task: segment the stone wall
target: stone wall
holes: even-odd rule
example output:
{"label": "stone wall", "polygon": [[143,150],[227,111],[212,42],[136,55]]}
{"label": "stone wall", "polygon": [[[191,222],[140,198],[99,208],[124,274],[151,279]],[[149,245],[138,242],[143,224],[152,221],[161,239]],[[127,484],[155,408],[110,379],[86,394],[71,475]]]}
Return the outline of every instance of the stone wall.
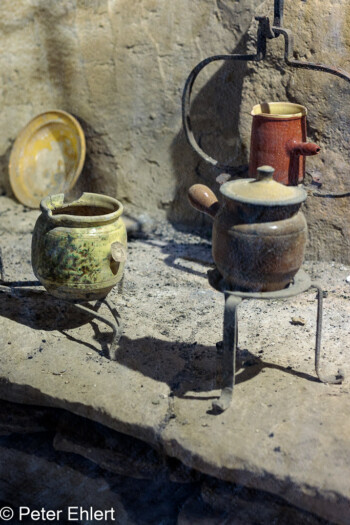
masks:
{"label": "stone wall", "polygon": [[[136,215],[146,212],[151,215],[163,210],[171,220],[201,224],[205,219],[189,207],[185,194],[189,184],[203,180],[217,190],[215,179],[219,173],[202,162],[186,143],[181,127],[181,95],[185,79],[195,64],[207,56],[219,53],[246,52],[254,48],[256,30],[255,13],[272,15],[273,1],[235,0],[139,0],[132,2],[125,0],[2,0],[0,7],[0,43],[2,51],[0,58],[0,185],[9,194],[7,164],[13,142],[21,128],[36,114],[52,108],[63,109],[77,116],[83,125],[87,140],[87,158],[84,171],[78,187],[116,196],[125,203],[129,212]],[[322,74],[286,69],[282,60],[282,38],[269,42],[269,58],[262,64],[211,64],[199,77],[195,89],[192,114],[194,127],[203,147],[211,154],[235,166],[248,162],[251,105],[264,100],[289,100],[304,103],[309,109],[309,137],[323,147],[319,157],[307,159],[308,172],[322,172],[325,191],[348,192],[349,88],[344,81]],[[296,55],[301,59],[318,61],[350,69],[349,5],[346,0],[286,1],[284,26],[294,29]],[[350,262],[348,198],[337,199],[310,197],[306,210],[310,227],[309,256]]]}
{"label": "stone wall", "polygon": [[[308,138],[321,146],[321,153],[315,157],[306,157],[306,184],[310,182],[312,174],[322,179],[322,192],[326,194],[347,194],[347,197],[339,198],[309,196],[305,209],[309,226],[309,239],[308,254],[314,258],[350,262],[350,236],[349,219],[350,183],[349,172],[350,150],[350,83],[329,74],[293,68],[284,68],[283,55],[283,41],[281,37],[269,43],[269,62],[251,67],[244,79],[242,91],[242,104],[240,110],[239,134],[244,145],[249,144],[250,122],[246,116],[255,100],[287,100],[305,105],[308,110]],[[294,30],[294,58],[304,61],[318,62],[343,69],[350,72],[350,4],[345,0],[309,0],[305,2],[285,1],[284,26]],[[259,14],[268,13],[272,2],[266,0],[259,8]],[[251,28],[250,37],[256,34],[255,28]]]}

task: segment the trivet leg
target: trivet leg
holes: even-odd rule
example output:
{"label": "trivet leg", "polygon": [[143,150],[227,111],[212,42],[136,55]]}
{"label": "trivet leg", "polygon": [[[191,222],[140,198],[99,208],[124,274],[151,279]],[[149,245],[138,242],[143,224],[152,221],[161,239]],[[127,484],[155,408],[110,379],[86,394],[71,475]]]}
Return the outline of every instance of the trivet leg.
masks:
{"label": "trivet leg", "polygon": [[1,246],[0,248],[0,282],[3,282],[5,279],[4,267],[3,262]]}
{"label": "trivet leg", "polygon": [[233,296],[229,294],[225,294],[224,326],[222,372],[222,391],[219,400],[215,400],[212,405],[213,409],[217,411],[224,411],[229,407],[231,402],[235,380],[236,350],[237,346],[237,335],[238,329],[237,308],[243,299]]}
{"label": "trivet leg", "polygon": [[324,376],[320,373],[320,357],[321,339],[322,327],[323,305],[323,291],[317,283],[314,283],[311,285],[317,289],[318,304],[317,305],[317,317],[316,336],[315,359],[315,370],[318,377],[321,382],[325,383],[336,384],[340,384],[344,379],[344,375],[342,371],[338,369],[338,375]]}
{"label": "trivet leg", "polygon": [[118,346],[122,333],[122,326],[120,316],[116,308],[112,307],[107,299],[103,299],[101,302],[105,304],[108,308],[113,316],[115,323],[113,327],[113,340],[110,346],[109,351],[109,359],[113,360],[117,360],[117,354]]}
{"label": "trivet leg", "polygon": [[122,334],[122,330],[121,325],[118,314],[115,309],[110,306],[106,299],[104,299],[99,301],[100,304],[103,303],[106,305],[112,314],[114,319],[114,322],[106,318],[92,309],[86,306],[79,303],[69,303],[73,306],[80,310],[88,313],[92,315],[112,328],[113,332],[113,340],[110,346],[108,354],[110,354],[107,357],[112,360],[116,360],[116,353],[119,341]]}

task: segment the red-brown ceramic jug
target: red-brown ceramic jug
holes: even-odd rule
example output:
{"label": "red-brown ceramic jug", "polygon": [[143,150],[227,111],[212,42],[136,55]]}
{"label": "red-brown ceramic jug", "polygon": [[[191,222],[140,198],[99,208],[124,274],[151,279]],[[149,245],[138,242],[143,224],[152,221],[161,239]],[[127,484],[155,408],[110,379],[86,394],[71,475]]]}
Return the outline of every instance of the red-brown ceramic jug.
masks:
{"label": "red-brown ceramic jug", "polygon": [[320,151],[320,147],[314,143],[306,142],[306,120],[307,110],[304,106],[288,102],[271,102],[255,105],[251,113],[253,117],[251,133],[249,176],[254,177],[259,166],[270,165],[275,168],[274,179],[286,185],[296,185],[303,180],[305,173],[305,156],[315,155]]}

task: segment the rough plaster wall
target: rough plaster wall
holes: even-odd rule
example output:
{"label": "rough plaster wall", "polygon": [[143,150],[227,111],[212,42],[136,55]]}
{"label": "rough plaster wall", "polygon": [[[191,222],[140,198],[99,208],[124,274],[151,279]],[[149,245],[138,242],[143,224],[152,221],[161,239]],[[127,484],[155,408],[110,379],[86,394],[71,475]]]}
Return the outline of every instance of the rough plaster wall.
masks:
{"label": "rough plaster wall", "polygon": [[0,7],[0,44],[2,51],[0,58],[0,130],[0,151],[2,171],[2,184],[6,186],[7,163],[12,144],[20,129],[36,114],[51,108],[64,109],[76,115],[83,124],[87,138],[88,156],[81,184],[84,188],[116,195],[124,202],[139,210],[168,209],[173,199],[177,182],[177,163],[171,154],[171,144],[181,128],[181,93],[186,76],[198,59],[212,53],[226,41],[232,46],[248,28],[251,18],[250,7],[255,1],[233,2],[229,0],[137,0],[132,2],[126,0],[2,0]]}
{"label": "rough plaster wall", "polygon": [[[269,57],[267,64],[253,65],[244,79],[243,84],[239,131],[245,145],[249,144],[250,130],[250,120],[245,116],[250,110],[252,103],[257,100],[288,100],[305,105],[308,110],[308,138],[322,147],[319,155],[306,158],[307,182],[311,181],[311,175],[318,174],[323,180],[322,190],[326,193],[349,193],[346,198],[323,198],[309,195],[305,210],[309,226],[308,254],[315,258],[350,262],[350,179],[349,174],[350,152],[350,83],[329,74],[285,67],[282,59],[283,53],[283,41],[280,37],[268,43]],[[284,26],[292,29],[294,33],[294,57],[299,60],[317,62],[339,67],[350,73],[350,3],[346,0],[309,0],[305,2],[285,1]],[[270,1],[266,0],[259,8],[259,13],[272,14]],[[252,27],[249,34],[253,37],[256,33],[256,29]]]}
{"label": "rough plaster wall", "polygon": [[[256,31],[255,14],[272,14],[274,0],[134,0],[3,0],[0,5],[0,152],[1,184],[8,193],[7,162],[14,139],[22,127],[36,114],[51,108],[60,108],[75,114],[82,123],[87,137],[87,158],[85,168],[77,187],[115,195],[125,203],[129,211],[136,214],[166,210],[169,219],[200,223],[207,220],[190,208],[185,195],[192,182],[206,182],[218,191],[215,178],[219,173],[199,159],[186,142],[181,127],[181,95],[186,76],[200,60],[213,54],[235,52],[244,53],[254,50]],[[268,43],[269,59],[261,65],[220,63],[209,65],[198,77],[193,95],[192,118],[198,139],[208,153],[236,166],[248,162],[251,106],[264,100],[286,99],[306,104],[309,111],[309,138],[321,144],[322,152],[319,158],[307,158],[308,171],[322,171],[325,189],[331,191],[347,191],[350,185],[348,174],[349,154],[349,88],[344,81],[322,74],[286,69],[282,60],[282,37]],[[284,25],[294,29],[297,58],[338,65],[350,71],[350,7],[347,0],[286,0]],[[350,262],[348,199],[324,199],[311,197],[306,208],[310,231],[309,255]]]}

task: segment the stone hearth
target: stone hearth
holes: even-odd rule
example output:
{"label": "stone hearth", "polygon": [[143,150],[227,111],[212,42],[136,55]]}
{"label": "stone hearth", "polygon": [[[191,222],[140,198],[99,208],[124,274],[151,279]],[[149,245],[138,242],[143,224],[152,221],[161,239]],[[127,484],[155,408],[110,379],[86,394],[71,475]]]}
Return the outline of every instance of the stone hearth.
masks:
{"label": "stone hearth", "polygon": [[[46,294],[40,286],[32,290],[13,288],[0,291],[1,332],[0,371],[0,414],[1,452],[0,499],[15,507],[23,505],[62,507],[75,504],[117,509],[119,523],[211,523],[253,523],[257,515],[261,524],[280,523],[348,523],[350,512],[350,424],[346,415],[350,413],[349,377],[350,285],[346,280],[350,269],[339,263],[305,263],[304,268],[325,288],[322,360],[323,371],[344,370],[347,378],[340,387],[318,383],[313,367],[316,306],[314,290],[288,301],[244,302],[240,308],[239,366],[233,404],[223,415],[212,414],[211,403],[219,394],[215,379],[216,348],[222,339],[223,297],[208,285],[205,272],[212,266],[210,237],[206,231],[177,231],[167,223],[148,220],[146,231],[134,233],[130,242],[123,294],[113,291],[109,295],[125,326],[116,361],[105,358],[111,335],[110,329]],[[29,211],[5,197],[0,197],[1,245],[6,281],[34,281],[30,263],[31,234],[38,211]],[[136,497],[141,501],[138,511],[131,509]]]}

